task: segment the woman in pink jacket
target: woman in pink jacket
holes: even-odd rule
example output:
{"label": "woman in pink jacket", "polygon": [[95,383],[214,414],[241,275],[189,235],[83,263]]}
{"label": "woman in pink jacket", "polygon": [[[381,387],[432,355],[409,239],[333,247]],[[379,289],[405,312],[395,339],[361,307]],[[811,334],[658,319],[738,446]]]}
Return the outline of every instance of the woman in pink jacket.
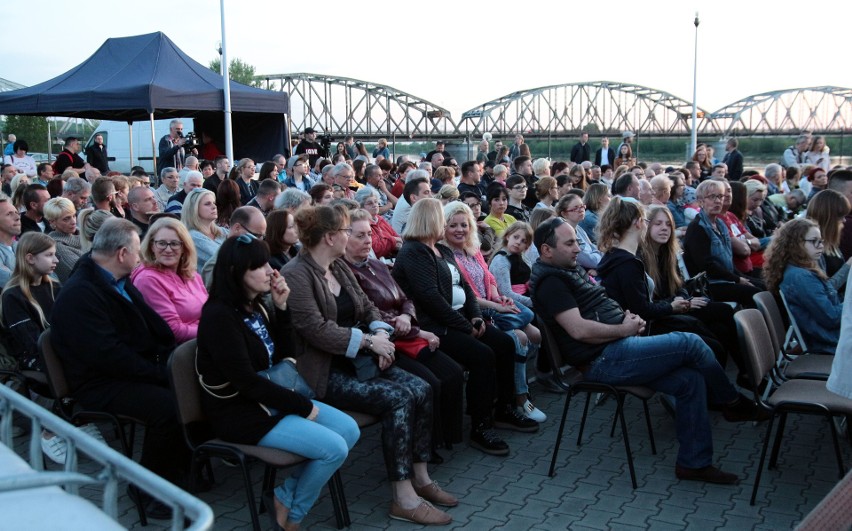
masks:
{"label": "woman in pink jacket", "polygon": [[142,265],[133,272],[131,279],[134,285],[142,294],[145,300],[166,322],[173,332],[178,343],[182,343],[196,337],[202,308],[207,299],[208,295],[200,275],[196,271],[196,251],[191,238],[185,226],[179,221],[169,218],[161,218],[150,227],[141,245],[141,257]]}

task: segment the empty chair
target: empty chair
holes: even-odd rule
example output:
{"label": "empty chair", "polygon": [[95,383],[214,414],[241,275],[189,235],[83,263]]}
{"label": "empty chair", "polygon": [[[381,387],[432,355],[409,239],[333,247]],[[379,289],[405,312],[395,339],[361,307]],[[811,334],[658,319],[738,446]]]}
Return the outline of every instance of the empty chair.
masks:
{"label": "empty chair", "polygon": [[[801,379],[784,381],[765,401],[756,390],[753,395],[759,406],[771,412],[769,420],[750,502],[754,504],[776,415],[780,419],[768,468],[775,468],[788,413],[797,413],[821,415],[826,417],[831,431],[840,477],[844,475],[844,465],[836,429],[832,419],[834,415],[852,415],[852,401],[830,392],[825,387],[825,381]],[[775,367],[776,357],[769,331],[761,313],[755,309],[746,309],[735,313],[735,320],[754,388],[758,389],[761,382]]]}
{"label": "empty chair", "polygon": [[776,354],[779,369],[778,373],[783,379],[804,378],[825,380],[829,375],[834,356],[822,354],[809,354],[805,352],[795,357],[789,356],[786,350],[789,335],[785,331],[783,317],[780,309],[774,296],[767,290],[754,295],[754,300],[758,309],[763,316],[772,341],[773,350]]}

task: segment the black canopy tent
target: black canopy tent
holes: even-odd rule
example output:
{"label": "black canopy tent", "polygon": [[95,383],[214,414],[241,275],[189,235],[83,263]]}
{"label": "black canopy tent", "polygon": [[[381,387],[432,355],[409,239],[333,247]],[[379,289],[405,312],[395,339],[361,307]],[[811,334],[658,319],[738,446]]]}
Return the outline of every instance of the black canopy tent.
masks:
{"label": "black canopy tent", "polygon": [[[108,39],[93,55],[71,70],[48,81],[22,89],[0,93],[0,115],[15,115],[58,116],[133,122],[138,121],[182,117],[194,119],[196,132],[203,131],[216,141],[224,139],[224,96],[221,76],[187,56],[162,31],[144,35]],[[250,157],[260,161],[268,160],[272,155],[289,151],[289,137],[287,123],[290,102],[287,93],[262,90],[231,81],[230,88],[235,158]]]}

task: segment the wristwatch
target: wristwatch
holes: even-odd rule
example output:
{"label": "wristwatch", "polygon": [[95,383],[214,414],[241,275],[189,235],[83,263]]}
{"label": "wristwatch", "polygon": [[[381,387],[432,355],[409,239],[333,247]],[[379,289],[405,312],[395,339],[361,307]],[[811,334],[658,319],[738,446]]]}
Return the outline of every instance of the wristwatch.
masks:
{"label": "wristwatch", "polygon": [[365,336],[365,340],[366,346],[367,348],[372,350],[373,344],[372,338],[372,334],[368,334],[366,335]]}

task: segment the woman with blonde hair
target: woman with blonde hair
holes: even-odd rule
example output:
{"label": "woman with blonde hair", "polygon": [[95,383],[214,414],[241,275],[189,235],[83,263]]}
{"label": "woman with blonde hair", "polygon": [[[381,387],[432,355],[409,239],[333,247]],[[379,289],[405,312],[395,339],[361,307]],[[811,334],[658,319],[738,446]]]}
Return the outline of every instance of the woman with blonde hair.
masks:
{"label": "woman with blonde hair", "polygon": [[435,197],[441,201],[444,206],[451,202],[458,200],[459,196],[459,191],[457,187],[451,184],[444,184],[435,196]]}
{"label": "woman with blonde hair", "polygon": [[546,415],[536,408],[529,399],[526,378],[526,358],[531,347],[541,343],[541,332],[533,325],[534,315],[529,307],[516,301],[509,294],[513,291],[501,292],[479,249],[478,234],[472,212],[464,203],[457,202],[444,206],[445,228],[443,243],[452,250],[453,256],[459,267],[459,271],[473,291],[479,306],[484,316],[492,321],[497,328],[508,334],[514,343],[516,356],[514,376],[515,388],[515,400],[514,411],[516,416],[541,423],[546,419]]}
{"label": "woman with blonde hair", "polygon": [[673,183],[667,174],[662,174],[654,177],[649,181],[653,196],[651,205],[666,205],[670,199]]}
{"label": "woman with blonde hair", "polygon": [[380,156],[386,159],[390,159],[390,153],[388,147],[388,141],[384,138],[380,138],[377,142],[376,148],[373,151],[372,155],[374,159]]}
{"label": "woman with blonde hair", "polygon": [[[472,420],[470,439],[471,446],[491,455],[508,455],[509,447],[494,431],[495,398],[498,404],[498,420],[505,427],[514,426],[512,405],[514,364],[513,343],[508,336],[485,322],[474,292],[461,274],[452,250],[439,242],[445,235],[445,221],[440,202],[434,199],[421,199],[414,204],[403,234],[404,242],[393,268],[392,275],[404,292],[414,303],[421,329],[434,333],[438,337],[441,349],[467,370],[469,374],[466,385],[466,409]],[[538,428],[536,423],[525,419],[518,424],[522,427]]]}
{"label": "woman with blonde hair", "polygon": [[837,292],[819,265],[819,260],[823,253],[824,243],[819,226],[814,221],[804,218],[798,218],[787,222],[779,228],[766,250],[763,273],[768,289],[775,294],[783,292],[789,310],[797,324],[808,350],[834,354],[839,338],[843,304]]}
{"label": "woman with blonde hair", "polygon": [[[432,390],[425,381],[393,365],[396,347],[389,337],[394,327],[383,321],[381,313],[365,294],[343,258],[352,230],[349,214],[343,207],[304,207],[295,214],[303,251],[282,269],[282,273],[296,289],[289,295],[288,304],[294,331],[295,355],[299,360],[299,370],[319,398],[331,405],[380,416],[382,420],[382,452],[394,495],[389,517],[421,524],[446,525],[452,521],[451,516],[422,500],[450,507],[458,504],[457,498],[439,488],[429,477],[427,463],[431,457]],[[417,201],[411,215],[420,201],[437,201],[429,198]],[[411,218],[405,230],[412,227]]]}
{"label": "woman with blonde hair", "polygon": [[710,156],[708,154],[707,148],[705,144],[699,144],[694,153],[691,160],[699,163],[701,173],[700,178],[702,180],[710,176],[712,172],[713,163]]}
{"label": "woman with blonde hair", "polygon": [[596,229],[599,218],[612,199],[610,188],[606,185],[601,183],[593,183],[588,188],[583,197],[583,202],[586,207],[585,217],[580,221],[579,225],[585,232],[593,244],[597,243]]}
{"label": "woman with blonde hair", "polygon": [[204,265],[216,252],[227,237],[229,233],[228,229],[221,228],[217,225],[218,213],[215,193],[203,188],[196,188],[187,195],[181,214],[181,220],[188,230],[194,244],[197,258],[197,270],[202,270]]}
{"label": "woman with blonde hair", "polygon": [[[551,208],[558,199],[559,192],[559,188],[557,184],[557,180],[553,177],[549,176],[543,176],[535,184],[536,197],[540,200],[535,206],[534,209],[541,208]],[[536,159],[540,161],[544,159]]]}
{"label": "woman with blonde hair", "polygon": [[114,217],[109,211],[103,210],[96,210],[92,208],[87,208],[80,211],[77,216],[77,225],[79,228],[80,242],[80,246],[82,253],[86,253],[91,249],[93,240],[97,231],[100,229],[104,222]]}
{"label": "woman with blonde hair", "polygon": [[182,223],[172,218],[165,217],[159,219],[152,224],[141,244],[141,266],[134,270],[131,277],[133,284],[140,292],[147,303],[162,317],[174,334],[177,342],[181,343],[196,338],[202,307],[207,299],[207,293],[202,279],[196,268],[197,262],[195,248],[188,231]]}
{"label": "woman with blonde hair", "polygon": [[53,229],[48,235],[55,241],[58,261],[55,271],[57,277],[62,283],[68,279],[74,266],[83,253],[81,240],[80,236],[76,234],[77,228],[76,210],[73,203],[67,198],[57,197],[49,200],[43,208],[44,217]]}
{"label": "woman with blonde hair", "polygon": [[[12,356],[17,359],[20,369],[44,372],[45,368],[38,351],[38,337],[49,327],[52,308],[60,290],[59,284],[53,281],[50,276],[59,262],[55,253],[56,245],[52,238],[40,232],[27,232],[17,242],[15,267],[2,292],[2,302],[0,306],[0,321],[6,330]],[[57,464],[64,464],[67,453],[65,441],[45,430],[42,434],[41,444],[44,454]],[[80,429],[104,442],[101,434],[93,424],[86,424]]]}

